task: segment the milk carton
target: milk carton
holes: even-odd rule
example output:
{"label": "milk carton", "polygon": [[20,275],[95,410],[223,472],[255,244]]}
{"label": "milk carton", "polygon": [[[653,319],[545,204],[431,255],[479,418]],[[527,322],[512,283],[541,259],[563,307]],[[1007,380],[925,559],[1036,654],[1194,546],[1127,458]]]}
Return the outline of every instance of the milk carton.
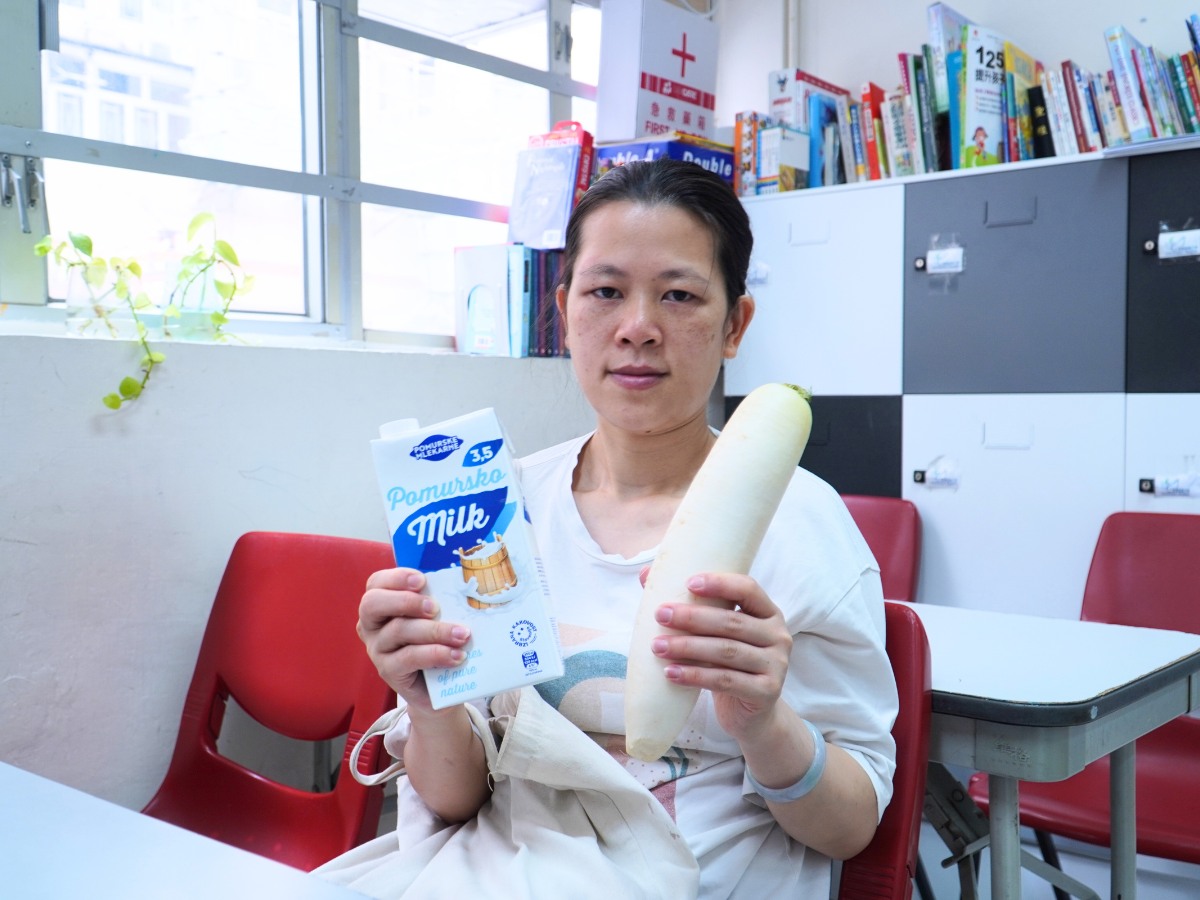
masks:
{"label": "milk carton", "polygon": [[562,676],[564,672],[547,583],[518,481],[508,439],[493,410],[487,409],[421,429],[416,420],[403,420],[382,426],[380,439],[371,443],[398,566],[422,570],[428,581],[423,592],[437,599],[440,620],[464,624],[471,629],[464,663],[456,668],[423,671],[433,708],[438,709]]}

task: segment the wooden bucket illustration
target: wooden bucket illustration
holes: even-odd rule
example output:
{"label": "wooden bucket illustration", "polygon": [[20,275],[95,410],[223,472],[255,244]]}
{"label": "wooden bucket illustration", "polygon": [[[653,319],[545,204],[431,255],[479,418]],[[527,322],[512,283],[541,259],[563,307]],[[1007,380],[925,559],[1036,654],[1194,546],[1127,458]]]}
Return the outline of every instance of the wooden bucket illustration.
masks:
{"label": "wooden bucket illustration", "polygon": [[[502,537],[493,533],[500,546],[499,550],[486,557],[477,558],[472,555],[483,550],[485,545],[481,543],[467,550],[458,549],[454,551],[460,558],[464,582],[469,582],[473,576],[477,582],[477,593],[490,597],[517,585],[517,577]],[[511,601],[507,600],[497,603],[490,603],[471,597],[467,597],[469,605],[476,609],[486,609],[504,605]]]}

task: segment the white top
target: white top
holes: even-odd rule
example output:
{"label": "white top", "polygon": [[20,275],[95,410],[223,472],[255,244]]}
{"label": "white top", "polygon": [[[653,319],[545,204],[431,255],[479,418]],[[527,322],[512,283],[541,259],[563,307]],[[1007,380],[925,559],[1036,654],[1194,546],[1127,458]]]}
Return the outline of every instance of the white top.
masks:
{"label": "white top", "polygon": [[16,898],[93,898],[201,900],[259,900],[270,897],[286,897],[295,900],[362,900],[362,895],[323,881],[298,870],[140,814],[0,762],[0,895]]}
{"label": "white top", "polygon": [[[642,593],[638,571],[653,561],[657,547],[628,559],[602,551],[583,525],[571,491],[572,475],[586,436],[522,459],[523,490],[547,573],[562,638],[566,675],[537,687],[543,697],[602,746],[659,799],[677,823],[701,865],[700,899],[777,897],[827,898],[830,872],[829,859],[788,838],[745,780],[745,765],[738,745],[717,723],[710,694],[705,691],[675,745],[656,763],[644,763],[624,753],[624,678],[632,626]],[[786,702],[862,765],[875,787],[880,816],[891,797],[896,747],[890,733],[898,708],[896,686],[885,650],[883,597],[877,564],[838,494],[816,476],[798,467],[750,572],[782,610],[796,639],[783,695]]]}
{"label": "white top", "polygon": [[921,604],[907,604],[919,615],[931,646],[932,690],[1017,703],[1063,704],[1085,702],[1200,651],[1200,635],[1155,629],[1021,615]]}

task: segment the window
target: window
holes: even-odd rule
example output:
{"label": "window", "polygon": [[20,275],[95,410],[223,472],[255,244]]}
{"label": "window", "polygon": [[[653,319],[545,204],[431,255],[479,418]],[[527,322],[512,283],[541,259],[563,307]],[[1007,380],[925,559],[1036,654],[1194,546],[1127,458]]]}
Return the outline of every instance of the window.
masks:
{"label": "window", "polygon": [[459,44],[481,52],[543,70],[547,68],[548,48],[546,18],[546,0],[460,0],[451,3],[443,2],[414,3],[410,0],[359,0],[359,15]]}
{"label": "window", "polygon": [[62,133],[79,136],[83,134],[82,117],[82,97],[76,94],[61,92],[57,93],[57,130]]}
{"label": "window", "polygon": [[158,119],[157,113],[152,110],[138,109],[136,113],[136,143],[140,146],[153,149],[157,148]]}
{"label": "window", "polygon": [[104,90],[136,96],[140,96],[140,79],[135,76],[103,69],[100,69],[98,73],[100,88]]}
{"label": "window", "polygon": [[99,135],[102,140],[118,143],[124,143],[124,107],[118,103],[103,101],[99,105]]}
{"label": "window", "polygon": [[142,0],[120,0],[120,13],[123,18],[138,21],[142,21]]}
{"label": "window", "polygon": [[85,60],[59,54],[55,54],[50,60],[49,69],[49,76],[51,81],[80,88],[86,87],[83,80],[86,70]]}

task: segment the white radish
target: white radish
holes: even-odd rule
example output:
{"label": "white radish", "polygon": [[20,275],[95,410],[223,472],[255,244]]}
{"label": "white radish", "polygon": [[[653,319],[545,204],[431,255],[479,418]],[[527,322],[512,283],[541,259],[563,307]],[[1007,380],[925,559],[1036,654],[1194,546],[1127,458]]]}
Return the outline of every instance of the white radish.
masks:
{"label": "white radish", "polygon": [[693,596],[684,585],[691,576],[707,572],[747,574],[810,436],[811,416],[807,393],[794,386],[776,383],[758,387],[742,401],[718,438],[675,513],[649,573],[633,629],[625,689],[626,750],[630,755],[646,762],[661,758],[681,731],[697,700],[700,689],[670,683],[663,671],[668,662],[654,655],[650,645],[657,636],[681,634],[656,622],[655,612],[663,603],[682,602],[728,607],[723,601]]}

